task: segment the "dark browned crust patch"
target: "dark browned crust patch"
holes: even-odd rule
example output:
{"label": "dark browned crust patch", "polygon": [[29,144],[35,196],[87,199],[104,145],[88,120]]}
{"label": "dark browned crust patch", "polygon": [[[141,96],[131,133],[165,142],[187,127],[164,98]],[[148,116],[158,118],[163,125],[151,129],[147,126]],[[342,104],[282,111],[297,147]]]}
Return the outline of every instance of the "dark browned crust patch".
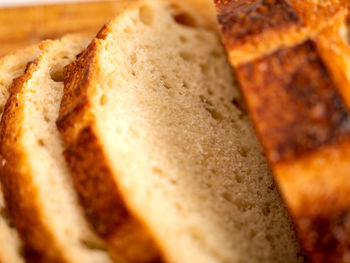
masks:
{"label": "dark browned crust patch", "polygon": [[21,151],[21,147],[17,138],[21,136],[21,120],[23,111],[20,93],[24,84],[31,75],[31,67],[35,62],[27,68],[25,75],[15,80],[11,89],[11,95],[6,105],[0,126],[1,154],[5,160],[5,164],[0,170],[0,177],[3,187],[4,197],[6,201],[10,215],[17,230],[23,242],[23,248],[22,253],[27,262],[49,262],[60,263],[65,262],[60,252],[55,246],[54,239],[40,220],[40,211],[36,204],[37,192],[36,188],[32,186],[31,181],[27,178],[28,167],[26,160]]}
{"label": "dark browned crust patch", "polygon": [[67,148],[65,155],[68,165],[71,171],[75,186],[88,219],[96,231],[108,244],[112,256],[116,262],[145,263],[162,262],[159,249],[146,228],[134,215],[129,212],[118,188],[106,157],[93,128],[94,118],[90,111],[90,98],[94,92],[94,74],[98,73],[96,58],[99,46],[99,42],[107,36],[110,29],[107,24],[98,34],[96,38],[83,53],[78,56],[76,61],[65,68],[65,86],[57,126],[65,141]]}
{"label": "dark browned crust patch", "polygon": [[87,127],[80,132],[76,142],[66,150],[65,154],[68,164],[72,171],[73,178],[76,189],[80,197],[87,216],[95,229],[104,240],[113,247],[112,255],[120,259],[121,258],[127,262],[160,262],[160,258],[151,238],[145,231],[140,224],[127,210],[113,178],[100,144],[91,127]]}
{"label": "dark browned crust patch", "polygon": [[253,37],[255,37],[264,32],[275,30],[281,31],[294,25],[301,25],[301,20],[298,14],[287,0],[215,0],[215,2],[217,9],[218,18],[224,38],[225,43],[227,48],[232,48],[240,44],[246,43]]}
{"label": "dark browned crust patch", "polygon": [[300,211],[303,211],[295,216],[296,221],[297,219],[299,236],[312,261],[318,263],[330,263],[349,262],[350,233],[350,205],[345,203],[336,196],[329,196],[324,200],[317,200],[317,203],[309,204],[305,201],[304,206]]}
{"label": "dark browned crust patch", "polygon": [[313,42],[307,41],[294,47],[279,50],[270,55],[239,66],[236,70],[237,78],[248,104],[258,132],[271,163],[287,160],[329,144],[335,144],[350,135],[350,125],[349,114],[337,89],[318,53]]}

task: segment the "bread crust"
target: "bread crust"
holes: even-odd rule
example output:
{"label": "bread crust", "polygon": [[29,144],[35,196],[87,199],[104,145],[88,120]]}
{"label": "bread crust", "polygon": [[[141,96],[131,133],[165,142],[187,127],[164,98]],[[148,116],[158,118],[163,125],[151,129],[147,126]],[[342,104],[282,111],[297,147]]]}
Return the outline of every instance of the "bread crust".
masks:
{"label": "bread crust", "polygon": [[347,3],[343,0],[332,0],[318,4],[314,1],[292,0],[251,0],[247,1],[243,0],[214,0],[217,8],[217,15],[221,29],[224,43],[229,54],[230,60],[233,65],[237,65],[264,55],[282,47],[302,42],[310,36],[314,36],[321,30],[328,25],[333,24],[337,17],[344,17],[347,13]]}
{"label": "bread crust", "polygon": [[[17,139],[22,132],[19,123],[21,122],[23,109],[21,101],[22,100],[21,91],[27,80],[31,77],[32,71],[37,62],[33,62],[27,68],[26,73],[22,76],[14,80],[10,96],[7,102],[0,127],[1,145],[1,152],[6,162],[1,171],[1,180],[3,185],[4,197],[8,206],[13,222],[23,241],[23,255],[28,262],[66,262],[55,245],[54,239],[52,235],[42,223],[40,219],[40,209],[35,205],[37,197],[37,190],[31,183],[27,176],[29,168],[26,158],[20,151],[21,145]],[[26,189],[21,191],[18,189]]]}
{"label": "bread crust", "polygon": [[[93,75],[98,73],[99,68],[96,59],[102,41],[106,40],[110,32],[109,24],[106,24],[100,31],[87,49],[78,56],[76,61],[65,68],[65,87],[58,120],[57,126],[67,145],[65,156],[71,170],[76,189],[79,195],[87,216],[97,232],[109,245],[112,251],[117,252],[115,258],[129,262],[163,262],[164,258],[161,248],[151,236],[145,223],[128,209],[126,202],[120,192],[116,183],[103,149],[99,141],[94,126],[95,118],[91,108],[91,100],[94,96],[95,82]],[[200,1],[196,0],[182,2],[199,8],[201,13],[209,17],[202,26],[213,28],[213,24],[208,15],[213,11]],[[134,1],[129,8],[139,5],[144,1]]]}
{"label": "bread crust", "polygon": [[91,111],[90,100],[94,92],[94,80],[93,75],[98,69],[96,57],[100,45],[100,41],[106,38],[110,30],[107,23],[100,31],[85,51],[78,56],[76,61],[65,67],[65,86],[57,126],[67,145],[65,155],[68,165],[71,170],[74,183],[87,216],[97,233],[104,239],[111,249],[111,253],[116,262],[161,262],[161,256],[159,250],[144,224],[134,215],[130,213],[115,182],[108,162],[94,129],[94,117]]}
{"label": "bread crust", "polygon": [[[284,30],[284,23],[269,31],[282,40],[282,45],[276,45],[271,49],[267,48],[263,51],[248,55],[248,60],[241,60],[237,57],[230,57],[240,87],[242,91],[259,137],[263,145],[278,184],[296,225],[300,239],[312,262],[347,262],[350,244],[349,234],[350,212],[350,202],[349,197],[350,187],[349,180],[350,168],[348,164],[350,157],[349,146],[350,140],[349,97],[349,78],[347,74],[350,50],[344,39],[340,36],[340,28],[345,22],[348,4],[341,1],[329,1],[331,9],[320,10],[322,19],[317,17],[317,11],[309,17],[305,15],[310,12],[307,2],[311,4],[316,1],[304,1],[293,0],[289,1],[301,19],[298,30],[304,31],[302,38],[290,40],[293,33]],[[242,46],[229,44],[237,38],[228,31],[223,30],[223,39],[229,52],[239,54]],[[216,1],[219,15],[226,6],[227,1]],[[256,32],[254,38],[262,40],[262,45],[268,45],[263,36],[265,32]],[[276,0],[272,7],[276,12],[280,9]],[[255,45],[254,40],[248,39],[246,45]],[[265,3],[269,1],[250,1],[250,8],[253,2]],[[265,19],[264,13],[256,11]],[[226,19],[230,19],[228,14]],[[315,25],[319,20],[319,25]]]}

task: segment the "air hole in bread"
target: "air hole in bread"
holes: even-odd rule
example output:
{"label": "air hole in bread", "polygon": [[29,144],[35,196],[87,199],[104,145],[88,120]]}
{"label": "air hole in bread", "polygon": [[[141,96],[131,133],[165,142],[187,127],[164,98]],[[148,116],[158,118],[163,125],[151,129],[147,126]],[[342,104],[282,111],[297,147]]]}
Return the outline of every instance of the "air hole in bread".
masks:
{"label": "air hole in bread", "polygon": [[262,214],[265,216],[269,216],[271,212],[270,205],[269,204],[265,204],[262,209]]}
{"label": "air hole in bread", "polygon": [[219,112],[215,109],[207,107],[206,106],[206,110],[209,112],[213,119],[220,121],[220,120],[224,120],[224,116]]}
{"label": "air hole in bread", "polygon": [[241,212],[245,212],[252,209],[254,206],[254,205],[246,200],[242,199],[236,199],[234,200],[233,201],[233,202],[236,206]]}
{"label": "air hole in bread", "polygon": [[188,42],[188,38],[187,40],[186,36],[181,35],[179,38],[181,43],[185,43]]}
{"label": "air hole in bread", "polygon": [[44,119],[48,124],[50,122],[50,118],[46,115],[44,115]]}
{"label": "air hole in bread", "polygon": [[106,251],[107,249],[101,242],[97,242],[92,240],[83,239],[82,241],[81,239],[81,244],[85,247],[91,250],[101,250]]}
{"label": "air hole in bread", "polygon": [[107,97],[104,93],[100,98],[100,105],[102,106],[106,104],[107,102]]}
{"label": "air hole in bread", "polygon": [[177,181],[175,179],[171,178],[170,179],[170,183],[174,185],[178,184],[177,183]]}
{"label": "air hole in bread", "polygon": [[42,140],[44,139],[39,139],[37,142],[40,147],[44,147],[45,145],[44,141]]}
{"label": "air hole in bread", "polygon": [[181,53],[179,54],[181,58],[185,60],[185,61],[189,61],[190,62],[195,60],[195,56],[191,53],[186,51],[181,51],[183,52],[179,52]]}
{"label": "air hole in bread", "polygon": [[174,14],[173,17],[175,21],[179,24],[183,26],[189,27],[193,27],[193,28],[197,27],[197,23],[195,19],[189,14],[185,12],[179,12],[181,13]]}
{"label": "air hole in bread", "polygon": [[43,115],[45,122],[49,123],[51,120],[51,118],[49,116],[49,112],[50,112],[48,108],[44,107],[43,110]]}
{"label": "air hole in bread", "polygon": [[166,88],[167,89],[171,89],[172,88],[168,82],[166,80],[163,85],[165,89]]}
{"label": "air hole in bread", "polygon": [[183,86],[185,89],[189,89],[189,86],[187,82],[185,80],[183,83]]}
{"label": "air hole in bread", "polygon": [[221,52],[218,50],[212,50],[211,53],[212,56],[216,58],[219,58],[221,56]]}
{"label": "air hole in bread", "polygon": [[250,239],[252,240],[257,234],[257,233],[254,229],[250,229],[249,234]]}
{"label": "air hole in bread", "polygon": [[243,146],[238,149],[238,153],[243,157],[247,157],[249,153],[250,149],[249,151],[249,148]]}
{"label": "air hole in bread", "polygon": [[204,75],[208,74],[209,70],[209,69],[208,65],[204,64],[200,64],[200,68],[203,74],[206,74]]}
{"label": "air hole in bread", "polygon": [[153,9],[149,6],[148,5],[144,5],[140,7],[139,11],[139,15],[140,21],[144,24],[148,26],[151,26],[153,24],[154,18],[154,13]]}
{"label": "air hole in bread", "polygon": [[64,72],[62,68],[60,67],[59,69],[55,68],[51,68],[50,72],[50,76],[53,81],[58,82],[63,82],[64,80]]}
{"label": "air hole in bread", "polygon": [[213,103],[207,98],[203,95],[201,95],[199,96],[201,101],[206,104],[210,106],[213,106]]}
{"label": "air hole in bread", "polygon": [[214,93],[211,89],[208,89],[208,93],[211,97]]}
{"label": "air hole in bread", "polygon": [[235,177],[236,182],[238,183],[242,183],[243,181],[243,176],[240,174],[236,174]]}
{"label": "air hole in bread", "polygon": [[239,99],[235,98],[232,100],[232,104],[243,114],[241,115],[247,115],[247,110],[245,105],[243,101],[241,100],[237,100]]}
{"label": "air hole in bread", "polygon": [[223,193],[222,194],[222,198],[225,200],[229,202],[232,202],[232,197],[230,193],[226,192],[225,192]]}
{"label": "air hole in bread", "polygon": [[153,167],[153,173],[161,175],[163,175],[163,171],[159,168],[157,167]]}
{"label": "air hole in bread", "polygon": [[136,53],[132,53],[130,56],[130,62],[133,66],[134,65],[137,63],[137,58],[138,60]]}

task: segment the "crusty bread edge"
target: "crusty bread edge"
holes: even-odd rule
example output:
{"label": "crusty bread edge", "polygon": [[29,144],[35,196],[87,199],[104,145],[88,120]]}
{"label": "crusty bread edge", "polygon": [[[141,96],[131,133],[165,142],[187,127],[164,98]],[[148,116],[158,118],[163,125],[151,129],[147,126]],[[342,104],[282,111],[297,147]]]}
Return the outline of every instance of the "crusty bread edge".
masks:
{"label": "crusty bread edge", "polygon": [[[74,184],[87,217],[95,230],[108,245],[113,259],[117,262],[162,262],[161,248],[156,244],[148,230],[145,223],[128,209],[126,203],[115,181],[104,152],[94,128],[93,116],[90,110],[90,98],[93,94],[94,80],[92,76],[98,69],[96,55],[100,47],[100,42],[107,38],[110,31],[108,23],[100,31],[85,51],[78,56],[76,61],[65,67],[65,86],[57,126],[63,137],[67,146],[65,157],[72,174]],[[123,13],[140,5],[143,1],[132,1],[126,10],[121,11],[118,15],[122,15]]]}
{"label": "crusty bread edge", "polygon": [[[11,89],[11,93],[6,105],[0,125],[1,147],[1,152],[6,161],[1,173],[1,178],[3,185],[4,196],[11,216],[12,216],[15,227],[19,233],[24,245],[23,252],[24,256],[28,262],[64,262],[63,258],[60,254],[58,250],[53,244],[55,243],[53,237],[40,220],[40,212],[33,201],[37,199],[37,191],[26,177],[29,168],[23,155],[18,149],[21,143],[17,141],[17,136],[22,132],[20,127],[22,107],[20,92],[32,74],[38,62],[31,62],[27,68],[25,74],[14,80]],[[26,185],[25,191],[20,190],[22,185]]]}

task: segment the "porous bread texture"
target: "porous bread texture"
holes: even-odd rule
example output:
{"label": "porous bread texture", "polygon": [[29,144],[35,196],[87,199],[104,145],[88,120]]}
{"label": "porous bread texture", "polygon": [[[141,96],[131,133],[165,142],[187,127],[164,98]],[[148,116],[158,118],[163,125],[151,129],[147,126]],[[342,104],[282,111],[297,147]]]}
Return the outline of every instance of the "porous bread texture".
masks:
{"label": "porous bread texture", "polygon": [[[39,50],[37,46],[32,46],[8,55],[0,59],[0,118],[1,118],[4,107],[9,95],[9,90],[12,83],[13,79],[23,74],[26,66],[29,61],[33,60],[37,57]],[[4,200],[1,185],[0,186],[0,211],[1,215],[0,220],[0,262],[5,263],[17,263],[24,262],[21,252],[21,243],[17,232],[14,228],[9,217],[6,204]],[[0,155],[0,163],[2,159]],[[1,166],[0,168],[0,175],[1,173]]]}
{"label": "porous bread texture", "polygon": [[91,39],[81,35],[70,35],[60,40],[54,41],[46,41],[40,44],[40,52],[38,60],[29,65],[24,75],[15,80],[8,103],[5,108],[1,124],[1,132],[2,140],[1,151],[4,157],[2,173],[5,197],[12,217],[25,245],[24,255],[29,262],[83,262],[98,263],[111,261],[101,242],[90,229],[79,206],[76,194],[72,186],[71,178],[62,154],[63,150],[63,143],[55,124],[63,91],[63,67],[74,59],[77,54],[83,50]]}
{"label": "porous bread texture", "polygon": [[[141,1],[107,25],[75,64],[68,67],[69,81],[65,89],[58,125],[69,147],[66,155],[77,181],[94,173],[89,171],[102,167],[108,167],[98,176],[105,176],[105,181],[113,180],[118,187],[125,205],[131,214],[138,218],[153,237],[166,262],[236,262],[303,262],[300,251],[289,217],[277,190],[250,122],[241,104],[241,98],[219,39],[215,32],[202,27],[201,17],[189,9],[182,10],[179,6],[157,1]],[[92,144],[91,148],[103,152],[103,164],[94,162],[93,153],[84,152],[84,143]],[[87,132],[97,141],[85,141],[84,137]],[[86,60],[81,72],[79,62]]]}
{"label": "porous bread texture", "polygon": [[29,62],[37,58],[39,51],[38,46],[31,46],[13,53],[6,56],[0,59],[0,118],[1,118],[6,102],[10,94],[10,89],[13,79],[18,77],[22,75],[28,63]]}

